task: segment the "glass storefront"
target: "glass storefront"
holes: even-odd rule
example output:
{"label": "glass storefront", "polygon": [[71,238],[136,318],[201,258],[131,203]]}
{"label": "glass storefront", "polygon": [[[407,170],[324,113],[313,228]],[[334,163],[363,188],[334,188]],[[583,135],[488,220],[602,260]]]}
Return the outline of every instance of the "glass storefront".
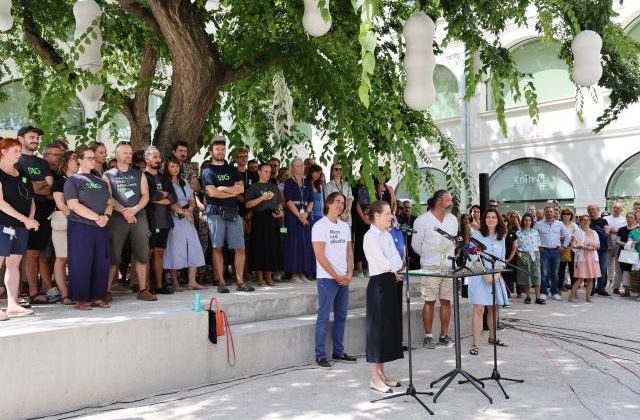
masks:
{"label": "glass storefront", "polygon": [[551,199],[558,200],[563,207],[573,207],[575,196],[573,185],[567,176],[560,168],[545,160],[534,158],[524,158],[512,161],[503,165],[490,176],[489,185],[490,198],[499,201],[501,212],[516,210],[521,212],[525,211],[528,205],[533,204],[538,208],[543,206],[546,201]]}
{"label": "glass storefront", "polygon": [[[419,184],[419,195],[421,204],[425,207],[428,200],[436,190],[447,188],[446,175],[443,171],[433,168],[424,167],[417,170],[416,175],[418,179],[424,181]],[[401,200],[411,199],[409,195],[405,180],[403,179],[398,184],[395,190],[396,199]]]}
{"label": "glass storefront", "polygon": [[631,210],[635,201],[640,201],[640,152],[625,160],[619,167],[614,170],[612,175],[609,180],[606,191],[607,209],[610,209],[613,202],[621,202],[627,212]]}

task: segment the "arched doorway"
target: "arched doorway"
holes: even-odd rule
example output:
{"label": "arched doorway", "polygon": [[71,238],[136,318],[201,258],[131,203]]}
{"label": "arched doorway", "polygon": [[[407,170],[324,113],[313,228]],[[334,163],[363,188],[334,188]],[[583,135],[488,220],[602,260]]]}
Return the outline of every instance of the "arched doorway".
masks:
{"label": "arched doorway", "polygon": [[626,211],[631,211],[634,201],[640,201],[640,153],[636,153],[627,159],[614,170],[607,184],[606,192],[607,208],[608,210],[614,202],[621,202]]}
{"label": "arched doorway", "polygon": [[555,165],[545,160],[536,158],[523,158],[506,163],[499,168],[490,176],[489,185],[490,198],[500,201],[500,212],[515,210],[523,212],[529,204],[533,204],[540,208],[546,201],[551,199],[558,200],[563,207],[574,207],[575,192],[572,183],[565,173]]}
{"label": "arched doorway", "polygon": [[[447,188],[446,174],[442,171],[438,169],[429,167],[424,167],[417,170],[416,176],[418,180],[427,180],[426,184],[422,181],[419,185],[419,191],[420,203],[425,207],[427,202],[433,193],[439,189]],[[406,179],[403,178],[398,184],[395,190],[396,200],[405,200],[410,199]]]}

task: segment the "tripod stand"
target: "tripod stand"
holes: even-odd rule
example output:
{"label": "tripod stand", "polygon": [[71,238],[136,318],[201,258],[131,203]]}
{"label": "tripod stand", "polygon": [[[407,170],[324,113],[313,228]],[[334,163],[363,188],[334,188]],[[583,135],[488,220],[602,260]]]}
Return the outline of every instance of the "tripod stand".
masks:
{"label": "tripod stand", "polygon": [[[413,383],[412,366],[411,323],[410,300],[410,284],[409,275],[408,252],[405,252],[405,274],[407,281],[405,292],[406,301],[407,323],[407,336],[408,348],[409,370],[409,383],[405,392],[392,395],[369,401],[372,403],[407,396],[413,397],[420,405],[422,405],[425,409],[431,415],[435,414],[417,395],[433,395],[432,392],[424,392],[417,391]],[[403,229],[405,244],[407,244],[409,229]]]}
{"label": "tripod stand", "polygon": [[[525,380],[502,377],[498,371],[497,358],[497,347],[498,343],[497,334],[497,329],[498,323],[497,319],[496,292],[496,282],[495,273],[498,272],[495,268],[496,261],[500,261],[521,271],[521,269],[491,254],[481,251],[479,255],[481,259],[490,261],[492,265],[491,275],[492,277],[492,294],[493,330],[494,334],[493,347],[493,369],[491,375],[488,377],[480,378],[478,381],[495,380],[505,396],[506,399],[509,399],[509,395],[506,392],[500,381],[506,381],[518,383],[524,383]],[[469,381],[459,381],[459,383],[465,383]]]}
{"label": "tripod stand", "polygon": [[454,325],[454,335],[456,363],[455,368],[430,384],[431,389],[436,384],[446,379],[448,379],[432,399],[434,403],[458,374],[462,375],[467,380],[462,382],[469,382],[492,403],[492,398],[480,387],[484,387],[484,384],[464,370],[461,365],[461,342],[459,304],[459,279],[465,276],[459,274],[462,269],[470,271],[466,268],[455,269],[455,262],[453,257],[450,257],[452,262],[452,270],[451,274],[437,274],[438,277],[450,277],[453,282],[453,303]]}

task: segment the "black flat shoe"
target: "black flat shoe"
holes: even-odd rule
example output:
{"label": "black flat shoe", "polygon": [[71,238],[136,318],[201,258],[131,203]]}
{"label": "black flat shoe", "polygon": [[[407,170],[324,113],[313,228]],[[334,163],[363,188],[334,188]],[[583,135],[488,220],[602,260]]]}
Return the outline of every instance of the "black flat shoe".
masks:
{"label": "black flat shoe", "polygon": [[536,304],[545,305],[546,303],[547,302],[543,299],[536,299],[535,302]]}

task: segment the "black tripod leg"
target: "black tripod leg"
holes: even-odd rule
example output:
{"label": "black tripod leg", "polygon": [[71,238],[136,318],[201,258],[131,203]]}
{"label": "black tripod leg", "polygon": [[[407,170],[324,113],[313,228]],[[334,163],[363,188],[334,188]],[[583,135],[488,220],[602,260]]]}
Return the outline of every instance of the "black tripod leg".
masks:
{"label": "black tripod leg", "polygon": [[433,388],[434,385],[449,377],[450,376],[455,375],[456,371],[457,370],[454,370],[447,373],[441,377],[436,380],[431,382],[430,384],[430,388]]}
{"label": "black tripod leg", "polygon": [[508,399],[510,398],[508,394],[507,394],[500,381],[500,379],[496,379],[496,381],[498,385],[502,391],[506,399]]}
{"label": "black tripod leg", "polygon": [[452,381],[456,375],[454,374],[452,375],[451,375],[441,388],[435,395],[433,399],[433,402],[436,403],[437,399],[444,391],[447,387]]}
{"label": "black tripod leg", "polygon": [[516,379],[500,377],[500,380],[513,382],[518,383],[524,383],[525,381],[521,379]]}
{"label": "black tripod leg", "polygon": [[434,412],[424,403],[420,400],[421,399],[414,395],[413,396],[427,411],[430,415],[434,415]]}
{"label": "black tripod leg", "polygon": [[484,384],[479,380],[464,371],[459,372],[468,380],[464,381],[460,381],[460,383],[465,383],[469,382],[489,400],[490,404],[493,402],[491,397],[479,386],[478,387],[478,383],[484,387]]}

